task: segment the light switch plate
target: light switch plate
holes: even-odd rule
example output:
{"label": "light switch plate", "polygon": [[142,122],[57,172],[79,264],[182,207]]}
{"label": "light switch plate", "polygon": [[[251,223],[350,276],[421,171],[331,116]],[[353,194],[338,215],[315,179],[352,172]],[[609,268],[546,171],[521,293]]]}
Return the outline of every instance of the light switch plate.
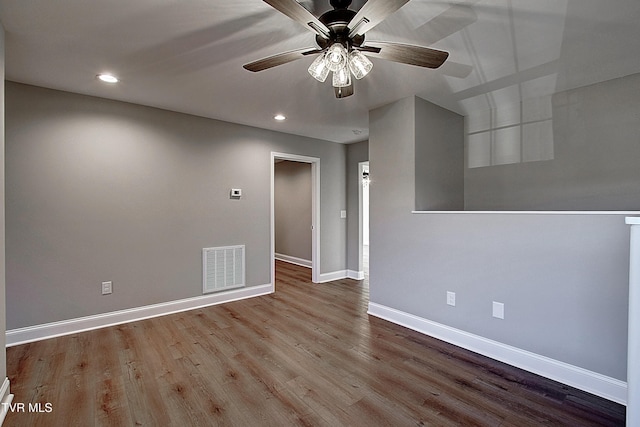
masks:
{"label": "light switch plate", "polygon": [[447,304],[451,306],[455,306],[456,304],[456,296],[455,292],[447,291]]}
{"label": "light switch plate", "polygon": [[501,319],[504,319],[504,304],[499,302],[494,301],[493,304],[493,317]]}

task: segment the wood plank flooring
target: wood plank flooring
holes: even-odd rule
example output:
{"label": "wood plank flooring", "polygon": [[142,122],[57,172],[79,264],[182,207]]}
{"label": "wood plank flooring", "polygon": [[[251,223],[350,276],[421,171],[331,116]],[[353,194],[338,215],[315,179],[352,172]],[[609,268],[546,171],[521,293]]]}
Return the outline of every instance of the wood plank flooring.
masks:
{"label": "wood plank flooring", "polygon": [[[26,412],[8,413],[5,426],[369,426],[624,426],[624,407],[366,315],[368,292],[367,281],[340,280],[324,284],[311,284],[309,269],[277,262],[276,294],[13,347],[7,350],[8,371],[15,403],[26,403]],[[52,412],[28,412],[28,403],[51,403]]]}

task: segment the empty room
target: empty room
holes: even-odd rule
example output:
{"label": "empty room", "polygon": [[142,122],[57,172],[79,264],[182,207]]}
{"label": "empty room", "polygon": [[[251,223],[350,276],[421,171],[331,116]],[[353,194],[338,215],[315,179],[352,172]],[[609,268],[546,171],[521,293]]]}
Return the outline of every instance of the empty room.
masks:
{"label": "empty room", "polygon": [[0,424],[8,426],[216,426],[379,426],[640,426],[640,323],[640,25],[640,3],[636,0],[250,0],[28,1],[0,0],[1,141],[0,314]]}

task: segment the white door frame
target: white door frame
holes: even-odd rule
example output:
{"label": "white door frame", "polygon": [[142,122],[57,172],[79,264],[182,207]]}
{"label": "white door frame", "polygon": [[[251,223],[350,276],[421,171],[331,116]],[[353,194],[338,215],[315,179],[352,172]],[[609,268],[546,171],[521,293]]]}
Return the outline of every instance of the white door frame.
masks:
{"label": "white door frame", "polygon": [[312,282],[319,283],[320,263],[320,162],[319,158],[277,152],[271,152],[271,160],[270,219],[271,261],[271,282],[275,290],[275,199],[274,195],[275,181],[275,160],[279,159],[299,162],[311,164],[312,202],[312,222],[311,226],[312,230]]}
{"label": "white door frame", "polygon": [[362,274],[364,279],[363,245],[364,243],[363,235],[364,237],[363,220],[364,209],[363,198],[363,172],[369,168],[369,160],[358,163],[358,272]]}

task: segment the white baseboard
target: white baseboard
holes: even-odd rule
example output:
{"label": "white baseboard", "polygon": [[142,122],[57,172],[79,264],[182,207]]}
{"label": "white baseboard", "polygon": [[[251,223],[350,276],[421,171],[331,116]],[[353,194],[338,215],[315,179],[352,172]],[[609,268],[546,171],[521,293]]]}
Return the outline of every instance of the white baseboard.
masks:
{"label": "white baseboard", "polygon": [[274,254],[275,259],[297,265],[310,268],[312,267],[312,261],[291,256],[277,253]]}
{"label": "white baseboard", "polygon": [[[342,270],[334,272],[321,274],[320,275],[318,284],[346,278],[357,280],[364,280],[364,271],[357,271],[348,269],[350,270]],[[274,257],[277,260],[305,267],[312,268],[312,261],[299,258],[283,254],[275,253]]]}
{"label": "white baseboard", "polygon": [[360,270],[360,272],[352,270],[341,270],[328,273],[323,273],[319,275],[319,281],[316,283],[322,283],[348,278],[356,280],[364,280],[364,272]]}
{"label": "white baseboard", "polygon": [[0,389],[0,425],[2,425],[7,414],[9,409],[9,405],[13,400],[14,395],[10,393],[10,383],[8,378],[5,378],[3,383]]}
{"label": "white baseboard", "polygon": [[16,329],[6,331],[6,347],[14,346],[31,342],[105,327],[199,308],[273,293],[274,289],[273,284],[267,284],[189,298],[106,313],[39,325]]}
{"label": "white baseboard", "polygon": [[338,270],[340,271],[336,271],[328,273],[324,273],[320,274],[318,279],[319,279],[317,283],[323,283],[332,281],[337,280],[344,279],[348,277],[347,272],[347,270]]}
{"label": "white baseboard", "polygon": [[[359,280],[364,280],[364,271],[346,270],[340,270],[332,272],[319,274],[318,281],[317,283],[323,283],[348,278]],[[312,268],[312,261],[278,253],[274,253],[274,258],[281,261],[305,267]]]}
{"label": "white baseboard", "polygon": [[365,275],[364,271],[347,270],[347,277],[356,280],[364,280],[365,276]]}
{"label": "white baseboard", "polygon": [[604,375],[495,341],[394,309],[378,304],[369,302],[368,314],[375,316],[477,353],[536,374],[562,383],[626,406],[627,396],[627,383]]}

